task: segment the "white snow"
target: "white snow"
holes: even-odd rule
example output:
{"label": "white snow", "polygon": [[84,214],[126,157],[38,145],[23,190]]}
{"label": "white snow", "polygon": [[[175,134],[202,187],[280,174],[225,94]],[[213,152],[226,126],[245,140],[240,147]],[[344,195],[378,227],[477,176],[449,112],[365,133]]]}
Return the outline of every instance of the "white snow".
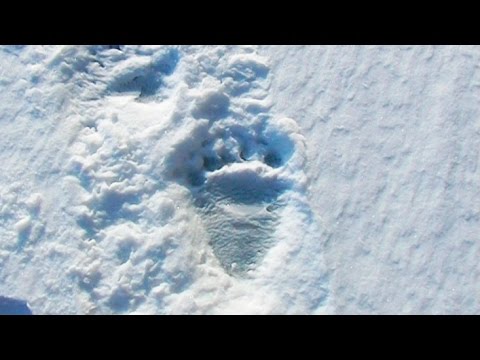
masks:
{"label": "white snow", "polygon": [[480,289],[478,260],[480,207],[478,161],[480,126],[480,48],[472,46],[121,46],[1,46],[0,51],[0,159],[3,166],[0,177],[0,296],[27,301],[34,314],[209,314],[478,313]]}

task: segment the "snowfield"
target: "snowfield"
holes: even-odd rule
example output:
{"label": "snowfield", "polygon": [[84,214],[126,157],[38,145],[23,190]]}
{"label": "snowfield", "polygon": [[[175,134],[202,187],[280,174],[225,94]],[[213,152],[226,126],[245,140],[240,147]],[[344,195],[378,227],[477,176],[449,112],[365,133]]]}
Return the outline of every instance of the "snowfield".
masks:
{"label": "snowfield", "polygon": [[25,301],[34,314],[422,314],[480,313],[480,193],[479,189],[480,109],[480,48],[475,46],[0,46],[0,163],[0,313],[10,302],[25,309]]}

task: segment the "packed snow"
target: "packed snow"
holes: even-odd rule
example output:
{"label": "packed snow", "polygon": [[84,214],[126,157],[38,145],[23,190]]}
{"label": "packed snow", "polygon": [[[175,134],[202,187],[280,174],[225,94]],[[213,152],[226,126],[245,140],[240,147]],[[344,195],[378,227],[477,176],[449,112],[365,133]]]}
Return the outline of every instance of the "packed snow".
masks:
{"label": "packed snow", "polygon": [[479,155],[480,143],[480,48],[475,46],[0,46],[0,163],[0,313],[69,314],[424,314],[478,313],[480,309],[480,244],[477,239],[480,228]]}

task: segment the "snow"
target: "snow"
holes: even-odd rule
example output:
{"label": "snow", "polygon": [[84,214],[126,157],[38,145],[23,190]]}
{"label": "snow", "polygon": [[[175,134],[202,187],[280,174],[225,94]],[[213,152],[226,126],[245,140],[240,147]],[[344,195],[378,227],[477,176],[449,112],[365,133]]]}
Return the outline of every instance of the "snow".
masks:
{"label": "snow", "polygon": [[479,313],[478,233],[480,216],[478,183],[480,48],[469,46],[1,46],[0,51],[0,161],[0,296],[27,301],[34,314],[286,314]]}

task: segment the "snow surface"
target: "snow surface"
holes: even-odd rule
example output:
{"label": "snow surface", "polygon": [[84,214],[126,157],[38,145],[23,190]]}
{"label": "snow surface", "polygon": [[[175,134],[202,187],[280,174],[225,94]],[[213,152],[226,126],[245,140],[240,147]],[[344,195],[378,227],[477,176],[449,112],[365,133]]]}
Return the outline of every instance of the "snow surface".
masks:
{"label": "snow surface", "polygon": [[478,158],[480,137],[480,47],[467,46],[1,46],[0,51],[0,161],[0,296],[26,300],[35,314],[263,314],[478,313],[480,308],[479,233],[480,208]]}

